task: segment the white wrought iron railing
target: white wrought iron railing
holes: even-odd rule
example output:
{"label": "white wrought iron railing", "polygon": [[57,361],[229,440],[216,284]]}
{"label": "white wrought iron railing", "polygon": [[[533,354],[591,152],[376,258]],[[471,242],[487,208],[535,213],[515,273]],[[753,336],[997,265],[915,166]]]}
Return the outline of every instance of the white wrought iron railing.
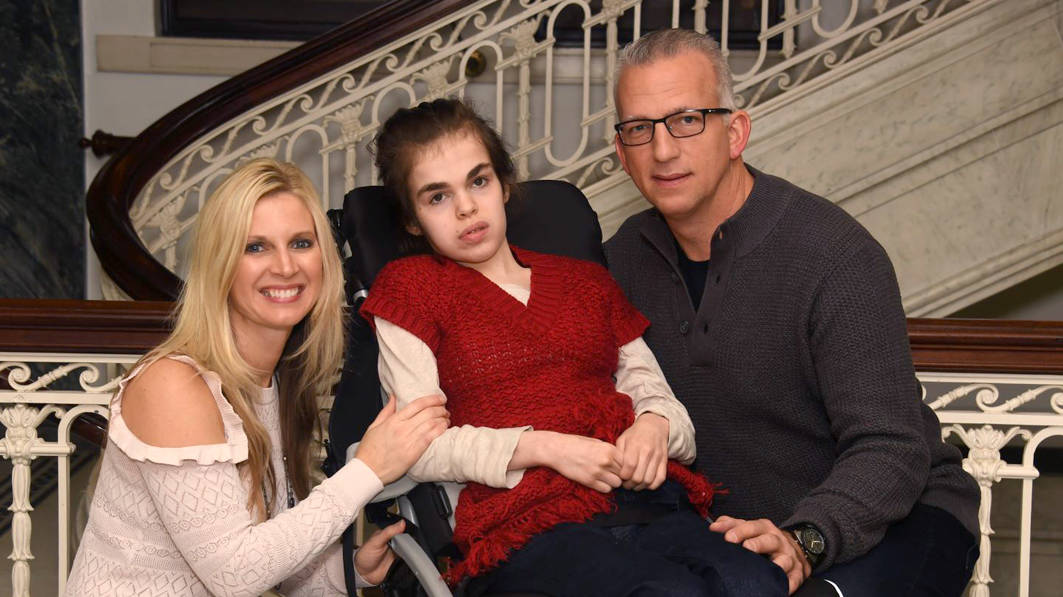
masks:
{"label": "white wrought iron railing", "polygon": [[[925,402],[939,414],[943,438],[967,447],[964,467],[981,486],[981,554],[968,594],[977,597],[999,594],[1029,597],[1033,573],[1031,557],[1033,544],[1053,537],[1037,537],[1034,517],[1036,489],[1044,486],[1036,460],[1046,449],[1059,450],[1063,433],[1063,324],[1030,322],[956,322],[948,320],[910,320],[909,329]],[[74,541],[81,531],[71,519],[70,459],[76,454],[70,431],[75,419],[89,412],[103,415],[119,375],[137,360],[137,350],[126,354],[99,354],[85,341],[84,332],[91,330],[94,336],[124,346],[150,347],[152,338],[166,333],[166,305],[143,311],[139,320],[130,325],[128,317],[94,325],[85,317],[68,325],[65,304],[41,314],[29,303],[11,311],[0,300],[0,313],[15,323],[0,321],[0,421],[4,428],[0,457],[12,465],[10,500],[12,553],[11,594],[17,597],[30,596],[32,517],[30,478],[32,461],[55,459],[58,465],[58,499],[56,552],[59,593],[64,589]],[[1017,582],[1013,585],[994,585],[990,572],[994,546],[991,514],[1017,519]],[[1023,488],[1019,502],[993,501],[995,491],[1007,480],[1019,480]],[[94,304],[114,315],[141,303]],[[55,440],[41,438],[41,425],[50,419],[55,425]],[[42,330],[39,321],[52,321],[51,328]],[[12,350],[30,344],[44,348]],[[84,346],[73,353],[62,346]],[[109,327],[127,326],[108,335]],[[141,334],[130,342],[131,333]],[[984,372],[1009,370],[1017,373]]]}
{"label": "white wrought iron railing", "polygon": [[[11,462],[10,505],[7,509],[11,512],[10,531],[12,543],[11,594],[16,597],[30,596],[32,519],[31,488],[31,464],[38,459],[55,458],[58,466],[56,493],[58,497],[56,550],[59,594],[63,595],[71,550],[71,457],[76,451],[71,435],[72,423],[87,412],[107,417],[107,404],[121,374],[138,359],[137,355],[0,353],[0,377],[4,377],[10,389],[0,390],[0,423],[5,429],[5,436],[0,441],[0,457]],[[37,434],[43,422],[53,417],[58,421],[55,441],[49,441]],[[57,384],[66,385],[69,389],[53,389]]]}
{"label": "white wrought iron railing", "polygon": [[[6,428],[4,439],[0,440],[0,457],[10,460],[13,466],[10,504],[12,541],[11,594],[17,597],[30,596],[32,512],[30,501],[30,464],[34,459],[55,458],[58,462],[58,534],[56,541],[60,594],[65,586],[73,538],[79,534],[71,525],[70,458],[75,449],[70,436],[71,421],[85,413],[107,414],[106,406],[119,375],[137,360],[135,355],[61,354],[20,354],[0,353],[0,372],[7,372],[11,390],[0,390],[0,420]],[[920,378],[928,392],[925,399],[938,411],[944,438],[956,437],[970,449],[963,466],[977,479],[983,496],[980,515],[982,553],[968,594],[972,597],[990,596],[993,529],[990,524],[994,485],[1006,479],[1022,480],[1019,538],[1019,585],[1016,593],[1022,597],[1029,596],[1034,487],[1040,471],[1033,465],[1036,452],[1047,438],[1063,436],[1063,376],[1051,376],[923,373]],[[39,425],[51,415],[59,419],[57,441],[46,441],[36,435]],[[1001,458],[1000,449],[1018,443],[1023,453],[1021,462],[1007,462]],[[78,388],[52,391],[49,387],[60,380],[77,378]]]}
{"label": "white wrought iron railing", "polygon": [[[1063,437],[1063,375],[954,374],[919,373],[924,390],[924,399],[937,413],[942,425],[942,437],[959,439],[969,450],[963,466],[978,482],[981,492],[979,515],[981,556],[976,566],[968,593],[969,597],[989,597],[992,580],[990,573],[993,529],[991,523],[994,486],[1006,479],[1022,480],[1022,498],[1020,509],[1018,579],[1017,596],[1030,596],[1034,481],[1041,475],[1033,461],[1037,451],[1048,439]],[[1021,461],[1007,463],[1000,455],[1004,447],[1021,450]]]}
{"label": "white wrought iron railing", "polygon": [[[218,181],[248,157],[271,156],[298,163],[313,177],[326,201],[337,205],[346,189],[376,181],[368,147],[382,120],[398,107],[451,94],[469,98],[494,121],[512,147],[522,177],[567,179],[581,187],[592,200],[627,180],[613,154],[613,72],[619,47],[653,27],[684,25],[717,34],[733,66],[738,104],[761,117],[797,98],[947,25],[970,16],[998,0],[762,0],[758,2],[651,0],[483,0],[470,3],[419,29],[272,98],[205,132],[181,148],[137,190],[128,214],[144,248],[170,271],[182,274],[184,239],[201,205]],[[104,290],[118,299],[118,288]]]}

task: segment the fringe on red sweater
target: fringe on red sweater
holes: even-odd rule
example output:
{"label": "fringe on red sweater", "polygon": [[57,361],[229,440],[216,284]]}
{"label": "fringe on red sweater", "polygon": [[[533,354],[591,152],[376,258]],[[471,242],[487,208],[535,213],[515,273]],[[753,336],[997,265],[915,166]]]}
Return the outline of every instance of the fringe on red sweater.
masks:
{"label": "fringe on red sweater", "polygon": [[455,535],[454,540],[465,557],[450,568],[443,578],[453,586],[465,576],[475,577],[487,573],[506,561],[511,553],[523,546],[533,537],[565,522],[583,522],[598,514],[616,510],[612,497],[590,489],[580,487],[560,499],[553,499],[524,510],[518,515],[493,528],[479,528],[467,536]]}
{"label": "fringe on red sweater", "polygon": [[[453,587],[466,576],[475,577],[487,573],[507,561],[512,552],[522,547],[533,537],[565,522],[584,522],[598,514],[616,511],[616,506],[612,496],[578,486],[564,498],[543,503],[534,508],[530,508],[496,528],[487,529],[481,528],[466,536],[455,535],[455,541],[465,557],[461,561],[455,562],[443,576],[445,581]],[[702,475],[689,469],[675,461],[669,461],[667,465],[668,477],[682,485],[687,491],[688,500],[701,517],[707,517],[714,495],[722,492]]]}

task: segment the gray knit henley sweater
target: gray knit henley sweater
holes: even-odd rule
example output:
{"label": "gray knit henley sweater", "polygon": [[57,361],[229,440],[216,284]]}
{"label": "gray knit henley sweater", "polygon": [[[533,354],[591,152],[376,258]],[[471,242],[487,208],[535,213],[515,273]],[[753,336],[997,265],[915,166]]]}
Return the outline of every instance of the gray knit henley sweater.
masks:
{"label": "gray knit henley sweater", "polygon": [[695,312],[678,267],[675,240],[660,214],[653,208],[629,218],[605,246],[611,271],[634,304],[652,323],[645,336],[680,401],[687,407],[696,430],[697,468],[730,493],[717,496],[712,512],[746,518],[767,518],[782,527],[804,522],[814,524],[825,536],[828,551],[817,571],[862,555],[880,541],[889,525],[904,518],[917,501],[948,511],[977,536],[978,487],[961,467],[959,450],[942,442],[938,418],[919,398],[896,276],[885,251],[858,222],[837,206],[781,179],[749,169],[756,181],[745,205],[713,234],[708,274],[701,304]]}

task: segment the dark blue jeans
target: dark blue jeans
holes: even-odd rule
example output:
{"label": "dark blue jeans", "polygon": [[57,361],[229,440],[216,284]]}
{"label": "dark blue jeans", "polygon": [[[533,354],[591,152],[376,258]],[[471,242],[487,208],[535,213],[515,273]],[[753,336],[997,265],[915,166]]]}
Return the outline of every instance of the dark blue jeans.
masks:
{"label": "dark blue jeans", "polygon": [[[817,577],[835,582],[845,597],[891,597],[895,596],[918,597],[958,597],[963,593],[979,555],[978,540],[952,515],[938,508],[917,503],[909,516],[888,529],[882,541],[865,555],[854,560],[833,566]],[[820,594],[811,592],[812,585],[796,593],[794,597],[809,597]]]}
{"label": "dark blue jeans", "polygon": [[535,537],[512,555],[505,565],[470,584],[475,593],[532,593],[560,597],[612,596],[737,597],[786,597],[787,581],[781,569],[763,557],[724,541],[721,534],[710,531],[707,522],[688,509],[664,515],[646,524],[606,527],[590,523],[565,523]]}

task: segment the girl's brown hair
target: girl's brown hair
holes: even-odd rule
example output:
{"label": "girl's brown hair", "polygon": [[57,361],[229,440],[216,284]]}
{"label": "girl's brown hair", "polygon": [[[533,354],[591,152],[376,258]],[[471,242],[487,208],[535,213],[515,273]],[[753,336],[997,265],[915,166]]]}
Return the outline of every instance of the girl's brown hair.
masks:
{"label": "girl's brown hair", "polygon": [[427,146],[448,135],[462,133],[474,135],[486,149],[492,166],[505,191],[512,199],[515,190],[516,170],[500,136],[481,116],[459,99],[438,99],[430,102],[423,102],[415,107],[400,109],[384,123],[375,139],[375,161],[383,186],[388,190],[389,200],[395,202],[395,210],[400,214],[399,229],[400,249],[405,253],[425,253],[431,251],[425,238],[410,234],[406,229],[407,224],[417,224],[414,208],[407,181],[416,159]]}

